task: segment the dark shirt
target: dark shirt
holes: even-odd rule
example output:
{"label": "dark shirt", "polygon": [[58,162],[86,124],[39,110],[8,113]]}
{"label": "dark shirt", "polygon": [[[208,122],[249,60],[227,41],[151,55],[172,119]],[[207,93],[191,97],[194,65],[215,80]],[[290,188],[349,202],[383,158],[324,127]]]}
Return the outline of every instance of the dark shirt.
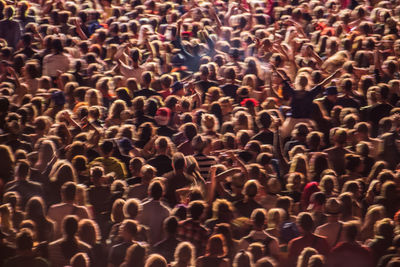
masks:
{"label": "dark shirt", "polygon": [[19,41],[21,37],[21,31],[20,24],[16,21],[12,19],[4,19],[0,21],[0,38],[2,38],[6,40],[9,46],[16,48]]}
{"label": "dark shirt", "polygon": [[237,95],[237,91],[239,87],[238,85],[232,84],[226,84],[220,87],[222,91],[223,91],[225,95],[230,97],[234,99],[235,100]]}
{"label": "dark shirt", "polygon": [[262,143],[263,144],[268,144],[273,145],[273,142],[274,136],[273,132],[269,131],[262,131],[255,135],[250,139],[255,140],[256,140]]}
{"label": "dark shirt", "polygon": [[176,132],[175,130],[168,126],[160,126],[157,130],[157,134],[160,136],[165,136],[170,138],[171,140],[173,136]]}
{"label": "dark shirt", "polygon": [[46,260],[40,257],[38,257],[31,255],[33,256],[16,256],[5,261],[4,267],[24,267],[28,266],[33,267],[49,267],[50,265]]}
{"label": "dark shirt", "polygon": [[159,242],[153,246],[153,252],[161,255],[168,261],[166,262],[171,262],[175,259],[174,258],[175,249],[177,246],[181,241],[175,237],[169,237],[171,238],[167,238]]}
{"label": "dark shirt", "polygon": [[342,95],[344,96],[339,96],[337,100],[336,105],[342,106],[344,108],[354,108],[358,109],[360,106],[359,102],[354,98],[350,96],[348,96]]}
{"label": "dark shirt", "polygon": [[234,204],[235,207],[240,216],[250,218],[251,214],[255,209],[259,208],[263,208],[260,204],[253,199],[243,200],[245,199],[241,200],[240,200],[235,203]]}
{"label": "dark shirt", "polygon": [[88,194],[89,202],[93,207],[94,215],[98,218],[103,214],[110,211],[111,209],[111,195],[110,188],[107,186],[91,186],[88,191]]}
{"label": "dark shirt", "polygon": [[171,158],[165,155],[157,155],[157,156],[150,159],[147,163],[157,169],[157,176],[161,176],[166,173],[170,171],[172,171],[172,162]]}
{"label": "dark shirt", "polygon": [[291,97],[291,101],[290,106],[291,106],[292,118],[311,118],[312,110],[313,105],[312,104],[314,99],[317,95],[321,93],[324,88],[321,86],[317,86],[308,91],[302,90],[296,90],[285,80],[283,84],[283,92]]}
{"label": "dark shirt", "polygon": [[120,266],[120,264],[122,264],[125,258],[127,249],[134,244],[131,242],[122,242],[122,243],[115,245],[112,247],[109,253],[108,262],[114,265],[115,266]]}
{"label": "dark shirt", "polygon": [[19,180],[17,181],[12,181],[6,184],[5,187],[5,191],[8,192],[13,191],[18,192],[21,198],[21,204],[24,208],[26,204],[31,197],[36,196],[43,196],[43,190],[42,185],[36,182],[29,181],[25,180]]}

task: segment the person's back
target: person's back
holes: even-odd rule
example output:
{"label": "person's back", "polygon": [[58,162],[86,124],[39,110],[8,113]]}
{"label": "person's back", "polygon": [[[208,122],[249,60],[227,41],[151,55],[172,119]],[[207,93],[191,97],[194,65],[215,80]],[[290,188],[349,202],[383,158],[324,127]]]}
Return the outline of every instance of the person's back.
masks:
{"label": "person's back", "polygon": [[150,231],[150,244],[152,245],[161,240],[162,236],[162,232],[163,224],[164,220],[170,215],[170,211],[160,200],[163,194],[163,187],[159,181],[155,181],[149,185],[149,194],[151,199],[141,204],[142,208],[138,218],[139,222],[149,227]]}
{"label": "person's back", "polygon": [[14,8],[8,5],[4,11],[5,15],[4,19],[0,21],[0,38],[2,38],[6,40],[8,45],[14,48],[16,48],[19,40],[20,40],[21,36],[21,29],[19,23],[13,19],[14,12]]}
{"label": "person's back", "polygon": [[6,267],[24,267],[28,266],[33,267],[49,267],[50,265],[46,260],[42,258],[37,256],[32,250],[33,246],[33,235],[31,231],[27,229],[22,229],[18,234],[16,239],[17,251],[17,255],[6,260],[3,266]]}
{"label": "person's back", "polygon": [[345,226],[344,230],[345,234],[345,242],[342,242],[332,249],[327,259],[326,264],[327,267],[370,267],[374,266],[374,264],[371,252],[368,248],[361,246],[356,240],[358,233],[358,229],[356,223],[350,223]]}
{"label": "person's back", "polygon": [[319,254],[321,254],[325,256],[329,254],[330,248],[326,238],[318,235],[313,234],[312,231],[314,224],[312,217],[309,213],[303,212],[298,215],[297,223],[303,231],[303,235],[290,241],[288,245],[288,266],[295,266],[298,258],[304,248],[309,247],[313,248],[317,250]]}

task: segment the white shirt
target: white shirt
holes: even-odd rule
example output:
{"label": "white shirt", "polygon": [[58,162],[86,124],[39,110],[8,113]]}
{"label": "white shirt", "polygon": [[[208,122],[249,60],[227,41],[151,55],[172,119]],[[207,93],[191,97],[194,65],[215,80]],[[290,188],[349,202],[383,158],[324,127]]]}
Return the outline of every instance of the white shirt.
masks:
{"label": "white shirt", "polygon": [[57,75],[57,71],[67,72],[69,70],[70,66],[70,60],[68,56],[62,53],[60,54],[50,54],[45,56],[43,60],[43,75],[44,75],[52,77],[56,77]]}
{"label": "white shirt", "polygon": [[56,223],[55,228],[55,237],[59,239],[62,235],[62,223],[65,217],[69,215],[76,215],[78,218],[78,220],[90,218],[89,213],[86,207],[82,206],[79,206],[67,203],[59,203],[61,204],[56,204],[51,206],[48,211],[48,217],[54,221]]}

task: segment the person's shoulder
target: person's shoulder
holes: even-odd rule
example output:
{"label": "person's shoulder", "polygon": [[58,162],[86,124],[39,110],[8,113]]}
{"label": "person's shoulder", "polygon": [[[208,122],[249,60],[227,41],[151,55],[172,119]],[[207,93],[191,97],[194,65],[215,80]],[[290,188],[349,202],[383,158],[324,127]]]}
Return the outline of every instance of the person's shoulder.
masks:
{"label": "person's shoulder", "polygon": [[56,203],[58,204],[54,204],[50,206],[49,211],[52,210],[61,209],[59,208],[63,208],[67,205],[64,203]]}

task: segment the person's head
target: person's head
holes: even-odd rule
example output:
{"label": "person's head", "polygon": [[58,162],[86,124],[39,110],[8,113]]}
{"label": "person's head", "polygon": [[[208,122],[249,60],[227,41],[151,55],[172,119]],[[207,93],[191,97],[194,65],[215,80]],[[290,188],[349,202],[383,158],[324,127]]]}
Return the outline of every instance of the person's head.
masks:
{"label": "person's head", "polygon": [[264,129],[268,129],[270,127],[272,119],[271,120],[271,116],[266,110],[262,110],[264,111],[261,111],[257,114],[256,121],[259,128]]}
{"label": "person's head", "polygon": [[149,196],[155,200],[160,200],[163,195],[165,190],[164,187],[164,186],[161,181],[157,180],[153,181],[152,181],[149,186]]}
{"label": "person's head", "polygon": [[77,233],[78,227],[78,220],[77,216],[73,215],[67,215],[63,220],[63,232],[64,238],[69,239],[70,239],[74,238],[76,233]]}
{"label": "person's head", "polygon": [[253,225],[256,230],[262,230],[264,227],[266,219],[266,211],[263,209],[259,208],[252,211],[251,218]]}
{"label": "person's head", "polygon": [[62,185],[61,192],[62,200],[67,203],[73,203],[75,199],[76,193],[76,184],[73,182],[67,182]]}
{"label": "person's head", "polygon": [[108,157],[109,155],[110,157],[114,149],[114,143],[110,140],[106,140],[100,145],[100,149],[103,155],[104,156]]}
{"label": "person's head", "polygon": [[344,225],[344,235],[347,242],[355,242],[359,233],[359,225],[355,222],[349,222]]}
{"label": "person's head", "polygon": [[79,220],[78,229],[78,235],[80,240],[92,246],[96,245],[97,242],[101,240],[99,228],[96,222],[92,220],[88,219],[84,219],[80,221]]}
{"label": "person's head", "polygon": [[94,185],[96,186],[100,185],[102,179],[104,175],[104,168],[100,166],[93,166],[90,170],[90,177]]}
{"label": "person's head", "polygon": [[131,219],[125,219],[122,223],[120,227],[120,235],[123,239],[126,242],[130,242],[135,238],[138,231],[138,226],[137,222]]}
{"label": "person's head", "polygon": [[112,206],[111,213],[111,221],[114,223],[119,223],[123,221],[124,219],[124,214],[123,210],[125,202],[125,200],[121,198],[115,200]]}
{"label": "person's head", "polygon": [[26,160],[19,160],[16,165],[16,169],[15,174],[16,178],[20,180],[25,180],[28,178],[30,171],[30,166],[28,161]]}
{"label": "person's head", "polygon": [[251,253],[241,250],[242,251],[238,252],[234,258],[233,263],[233,267],[251,267],[252,265],[252,261],[253,261]]}
{"label": "person's head", "polygon": [[298,259],[297,264],[298,267],[307,267],[310,259],[313,255],[317,255],[318,254],[317,250],[311,247],[305,247],[301,252]]}
{"label": "person's head", "polygon": [[178,221],[177,217],[173,216],[169,216],[171,217],[166,218],[163,223],[164,232],[168,235],[166,236],[172,236],[176,234],[178,229]]}
{"label": "person's head", "polygon": [[124,263],[125,262],[127,266],[134,266],[143,267],[145,264],[145,260],[147,255],[147,251],[146,247],[138,243],[131,245],[127,250]]}
{"label": "person's head", "polygon": [[384,218],[384,219],[377,221],[374,228],[375,235],[383,238],[387,240],[392,240],[394,233],[394,224],[392,220],[388,218]]}
{"label": "person's head", "polygon": [[140,201],[137,199],[133,198],[129,198],[125,203],[123,209],[124,214],[125,218],[132,219],[132,220],[136,218],[140,211]]}
{"label": "person's head", "polygon": [[35,196],[30,198],[25,207],[26,218],[29,219],[36,221],[37,220],[43,220],[44,217],[45,219],[45,204],[42,198],[38,196]]}
{"label": "person's head", "polygon": [[180,243],[179,243],[175,250],[174,257],[175,262],[178,263],[182,264],[184,266],[194,266],[195,264],[195,249],[193,245],[189,242],[182,242]]}
{"label": "person's head", "polygon": [[158,154],[166,153],[168,148],[168,141],[166,137],[161,136],[157,138],[155,142],[156,149]]}
{"label": "person's head", "polygon": [[168,266],[167,262],[164,257],[158,254],[152,254],[151,256],[147,258],[145,265],[145,267],[166,267]]}
{"label": "person's head", "polygon": [[173,167],[176,172],[181,172],[185,169],[186,165],[186,161],[183,153],[178,152],[174,154],[172,158],[172,163]]}
{"label": "person's head", "polygon": [[256,180],[248,180],[245,184],[243,190],[244,195],[249,198],[251,199],[255,197],[257,195],[258,191],[258,184]]}
{"label": "person's head", "polygon": [[297,219],[297,223],[300,228],[303,232],[304,234],[311,233],[313,233],[312,232],[314,228],[314,222],[312,217],[310,213],[305,212],[301,212],[298,216]]}
{"label": "person's head", "polygon": [[76,254],[71,258],[70,263],[71,267],[89,267],[90,265],[90,260],[89,256],[85,253],[81,252]]}
{"label": "person's head", "polygon": [[205,207],[205,203],[204,205],[203,201],[197,200],[189,203],[189,211],[190,215],[193,220],[200,220],[201,216],[202,217]]}
{"label": "person's head", "polygon": [[217,234],[212,236],[208,239],[206,251],[206,255],[212,256],[223,257],[227,254],[227,249],[224,236],[221,234]]}
{"label": "person's head", "polygon": [[232,210],[232,206],[230,202],[224,199],[216,199],[213,203],[213,217],[217,218],[220,220],[226,221],[230,220],[233,211]]}

